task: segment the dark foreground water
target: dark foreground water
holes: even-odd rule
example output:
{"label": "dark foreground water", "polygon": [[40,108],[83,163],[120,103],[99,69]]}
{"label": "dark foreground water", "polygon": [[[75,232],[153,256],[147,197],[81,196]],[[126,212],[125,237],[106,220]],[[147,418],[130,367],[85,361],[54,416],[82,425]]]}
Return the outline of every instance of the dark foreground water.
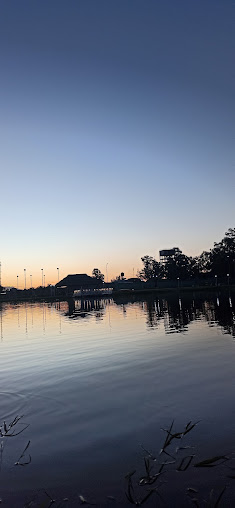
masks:
{"label": "dark foreground water", "polygon": [[[3,506],[22,506],[31,501],[31,506],[50,506],[50,499],[44,491],[57,500],[55,506],[78,506],[80,495],[98,506],[129,506],[125,496],[126,481],[124,477],[129,471],[138,470],[133,477],[133,485],[145,471],[143,457],[147,455],[140,444],[158,458],[154,465],[162,461],[173,461],[171,457],[158,455],[166,435],[160,428],[166,428],[175,420],[174,428],[181,431],[188,421],[201,421],[184,439],[183,445],[196,447],[176,452],[177,443],[167,450],[177,459],[176,464],[168,466],[159,481],[161,495],[167,506],[182,506],[193,505],[186,494],[188,486],[200,491],[190,495],[199,499],[209,498],[211,487],[215,487],[214,501],[225,484],[229,484],[221,505],[234,507],[235,491],[235,480],[227,477],[235,473],[224,465],[217,468],[195,468],[190,466],[185,472],[174,472],[183,455],[196,454],[194,462],[214,456],[227,454],[232,458],[229,464],[232,468],[235,447],[235,296],[227,294],[204,296],[193,295],[165,298],[151,298],[142,301],[106,300],[80,302],[3,304],[0,308],[0,394],[1,424],[5,420],[7,425],[18,415],[25,415],[12,429],[17,433],[30,424],[19,436],[2,438],[1,452],[0,491]],[[153,495],[143,506],[164,506],[163,501]],[[137,495],[143,499],[150,487],[136,488]],[[29,440],[30,444],[24,456],[20,457]],[[23,465],[13,466],[16,461]]]}

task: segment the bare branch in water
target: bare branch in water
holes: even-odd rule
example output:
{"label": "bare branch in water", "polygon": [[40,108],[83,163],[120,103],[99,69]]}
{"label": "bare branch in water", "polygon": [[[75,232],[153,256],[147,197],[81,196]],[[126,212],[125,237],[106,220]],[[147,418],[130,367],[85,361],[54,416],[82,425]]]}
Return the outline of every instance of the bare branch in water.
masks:
{"label": "bare branch in water", "polygon": [[30,440],[29,440],[25,448],[19,458],[17,462],[15,462],[15,465],[19,465],[24,466],[29,464],[30,462],[31,464],[31,456],[29,453],[29,460],[25,462],[20,462],[23,457],[24,457],[25,453],[28,448],[30,444]]}

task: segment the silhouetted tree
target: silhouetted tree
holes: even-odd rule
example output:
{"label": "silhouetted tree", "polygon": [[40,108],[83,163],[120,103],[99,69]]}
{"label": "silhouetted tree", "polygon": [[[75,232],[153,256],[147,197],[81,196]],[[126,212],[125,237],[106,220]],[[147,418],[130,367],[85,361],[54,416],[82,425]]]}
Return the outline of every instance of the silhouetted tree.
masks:
{"label": "silhouetted tree", "polygon": [[150,256],[147,255],[141,258],[144,266],[143,269],[138,272],[138,277],[143,280],[147,281],[153,278],[162,278],[164,274],[164,268],[162,264],[157,261],[156,260],[156,259]]}
{"label": "silhouetted tree", "polygon": [[203,251],[201,255],[195,258],[193,259],[195,259],[198,266],[199,275],[206,275],[210,274],[211,270],[211,253],[206,251]]}
{"label": "silhouetted tree", "polygon": [[141,258],[144,266],[138,273],[138,277],[145,281],[155,278],[162,279],[174,280],[178,278],[182,279],[186,279],[191,277],[196,278],[201,278],[213,277],[215,274],[218,277],[225,277],[228,273],[231,278],[235,278],[235,228],[229,228],[224,237],[219,243],[215,243],[213,248],[209,252],[204,250],[200,256],[192,257],[188,257],[180,251],[174,255],[169,257],[165,263],[159,262],[151,256],[146,255]]}
{"label": "silhouetted tree", "polygon": [[185,279],[189,278],[192,274],[192,258],[189,257],[184,254],[180,253],[177,253],[174,257],[170,257],[166,263],[165,264],[164,269],[165,273],[165,277],[170,280],[177,279],[175,278]]}
{"label": "silhouetted tree", "polygon": [[235,274],[235,228],[231,228],[225,233],[225,237],[219,243],[215,243],[213,248],[210,253],[211,265],[211,271],[213,275],[217,274],[219,276],[224,276],[228,273],[233,277]]}
{"label": "silhouetted tree", "polygon": [[94,268],[92,272],[92,276],[97,279],[103,281],[104,281],[104,276],[98,268]]}
{"label": "silhouetted tree", "polygon": [[190,258],[191,262],[190,272],[191,276],[195,278],[199,278],[200,276],[200,256],[198,256]]}

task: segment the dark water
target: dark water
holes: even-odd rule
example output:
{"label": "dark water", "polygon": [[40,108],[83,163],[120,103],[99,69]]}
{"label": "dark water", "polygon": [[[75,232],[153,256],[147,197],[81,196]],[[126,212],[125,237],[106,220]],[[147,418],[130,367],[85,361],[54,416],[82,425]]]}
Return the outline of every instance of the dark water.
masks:
{"label": "dark water", "polygon": [[[191,296],[146,299],[141,301],[107,300],[81,302],[2,304],[0,315],[0,385],[1,421],[9,423],[18,415],[25,415],[15,427],[15,433],[30,424],[19,436],[2,438],[3,448],[1,456],[0,495],[5,506],[24,506],[25,501],[34,501],[36,507],[45,501],[45,507],[51,503],[44,490],[58,500],[69,497],[69,502],[63,501],[60,506],[77,506],[79,494],[100,506],[126,506],[124,476],[129,471],[137,469],[136,478],[144,473],[143,460],[145,454],[140,444],[157,456],[165,438],[162,428],[168,427],[174,418],[176,430],[181,430],[189,420],[201,422],[185,439],[185,445],[197,447],[186,453],[196,453],[197,460],[220,454],[232,455],[235,450],[235,299],[234,295]],[[165,475],[161,491],[167,506],[187,506],[192,504],[185,494],[187,487],[199,488],[199,497],[208,496],[213,486],[218,493],[228,481],[228,471],[224,466],[201,472],[195,469],[176,473],[174,468]],[[229,486],[224,498],[224,506],[232,506],[233,488]],[[14,466],[30,439],[30,445],[20,463],[32,461],[26,466]],[[143,506],[156,506],[156,499],[151,497]],[[141,498],[147,490],[141,487],[138,492]],[[165,506],[159,499],[157,506]]]}

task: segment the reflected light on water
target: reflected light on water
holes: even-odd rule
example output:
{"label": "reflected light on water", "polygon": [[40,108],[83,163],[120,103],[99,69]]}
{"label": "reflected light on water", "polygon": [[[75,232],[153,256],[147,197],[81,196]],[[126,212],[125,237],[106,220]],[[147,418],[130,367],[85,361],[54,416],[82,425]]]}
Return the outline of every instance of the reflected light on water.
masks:
{"label": "reflected light on water", "polygon": [[[145,301],[133,301],[125,303],[119,301],[115,302],[111,299],[89,300],[72,300],[61,302],[48,303],[44,302],[40,304],[27,302],[15,304],[0,304],[0,318],[1,340],[3,340],[5,332],[7,337],[14,335],[15,325],[17,321],[18,328],[21,328],[21,334],[17,333],[17,337],[22,336],[25,332],[26,336],[33,328],[42,329],[43,335],[45,335],[47,326],[47,320],[49,320],[49,329],[58,329],[59,333],[62,334],[62,322],[63,318],[78,321],[82,320],[89,321],[89,325],[91,330],[96,326],[97,322],[104,320],[106,322],[108,317],[109,327],[118,323],[120,324],[120,317],[124,318],[128,316],[128,323],[132,323],[132,326],[139,327],[139,320],[150,328],[157,328],[163,319],[166,334],[170,331],[172,333],[185,332],[190,322],[198,319],[207,321],[211,325],[221,325],[225,332],[230,332],[234,337],[234,331],[232,327],[232,312],[229,310],[233,308],[232,296],[229,296],[227,307],[224,298],[223,305],[223,311],[219,313],[220,301],[219,296],[215,299],[194,301],[194,299],[179,298],[178,302],[175,298],[167,299],[149,299]],[[138,315],[138,324],[133,322],[137,320]]]}

